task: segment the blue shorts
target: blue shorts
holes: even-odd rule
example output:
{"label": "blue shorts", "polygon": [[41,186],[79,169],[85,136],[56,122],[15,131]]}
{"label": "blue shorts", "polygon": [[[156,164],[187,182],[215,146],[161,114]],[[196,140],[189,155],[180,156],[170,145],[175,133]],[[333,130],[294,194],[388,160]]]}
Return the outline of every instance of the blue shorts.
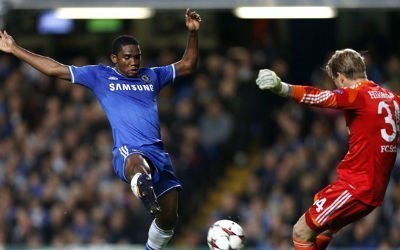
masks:
{"label": "blue shorts", "polygon": [[113,164],[114,170],[120,179],[126,182],[131,182],[126,179],[124,170],[125,168],[125,160],[130,156],[134,154],[139,154],[146,158],[149,165],[154,167],[154,171],[152,173],[152,180],[154,188],[155,193],[157,198],[161,196],[167,192],[175,188],[181,191],[182,187],[180,182],[176,176],[169,156],[163,149],[162,145],[155,144],[151,145],[147,145],[138,147],[128,145],[124,145],[113,149]]}

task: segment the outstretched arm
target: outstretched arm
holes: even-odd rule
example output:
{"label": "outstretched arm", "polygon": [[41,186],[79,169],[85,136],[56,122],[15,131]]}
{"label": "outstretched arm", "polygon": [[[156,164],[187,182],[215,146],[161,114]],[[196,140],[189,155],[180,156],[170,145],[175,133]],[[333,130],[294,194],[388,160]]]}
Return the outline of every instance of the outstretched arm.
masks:
{"label": "outstretched arm", "polygon": [[48,57],[42,56],[29,51],[17,45],[12,36],[11,36],[5,31],[0,31],[0,51],[12,54],[21,60],[29,64],[33,67],[46,75],[55,77],[67,80],[70,80],[70,76],[69,71],[67,66],[56,61]]}
{"label": "outstretched arm", "polygon": [[200,28],[201,18],[199,14],[194,11],[187,9],[185,15],[185,22],[189,32],[187,46],[181,60],[175,63],[176,76],[188,75],[187,74],[193,73],[196,67],[198,58],[198,31]]}
{"label": "outstretched arm", "polygon": [[257,77],[256,82],[260,89],[265,90],[269,90],[274,93],[281,96],[286,97],[290,96],[290,95],[292,91],[292,87],[291,85],[281,81],[274,71],[267,69],[261,69],[260,71],[259,69],[258,79]]}
{"label": "outstretched arm", "polygon": [[318,107],[346,109],[356,109],[361,107],[362,103],[359,98],[357,98],[358,91],[350,88],[341,88],[334,91],[321,89],[309,86],[292,85],[281,81],[279,77],[275,73],[275,72],[268,69],[261,69],[256,82],[260,89],[265,90],[269,90],[274,93],[284,97],[288,97],[299,103],[305,104]]}

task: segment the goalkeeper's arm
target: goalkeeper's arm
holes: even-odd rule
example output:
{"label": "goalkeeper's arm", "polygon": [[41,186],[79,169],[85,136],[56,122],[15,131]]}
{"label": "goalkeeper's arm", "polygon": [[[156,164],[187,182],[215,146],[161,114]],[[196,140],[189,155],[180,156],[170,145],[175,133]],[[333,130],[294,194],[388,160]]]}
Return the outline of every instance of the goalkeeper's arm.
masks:
{"label": "goalkeeper's arm", "polygon": [[274,71],[267,69],[261,69],[259,72],[258,77],[256,80],[256,82],[260,89],[265,90],[269,90],[274,93],[283,97],[287,97],[290,95],[291,91],[291,85],[287,83],[281,81]]}

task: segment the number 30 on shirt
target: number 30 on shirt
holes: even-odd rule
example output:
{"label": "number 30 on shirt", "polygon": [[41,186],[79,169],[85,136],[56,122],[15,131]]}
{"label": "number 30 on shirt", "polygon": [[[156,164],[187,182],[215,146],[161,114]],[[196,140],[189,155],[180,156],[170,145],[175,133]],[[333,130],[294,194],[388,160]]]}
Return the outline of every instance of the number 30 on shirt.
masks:
{"label": "number 30 on shirt", "polygon": [[381,135],[384,140],[388,142],[393,142],[393,141],[396,137],[396,133],[399,132],[398,122],[400,113],[399,109],[399,105],[396,101],[392,101],[395,109],[395,114],[392,114],[390,107],[386,102],[382,101],[378,103],[378,114],[383,114],[383,110],[385,110],[386,114],[387,114],[384,119],[385,119],[385,123],[391,124],[392,130],[390,134],[386,129],[381,129]]}

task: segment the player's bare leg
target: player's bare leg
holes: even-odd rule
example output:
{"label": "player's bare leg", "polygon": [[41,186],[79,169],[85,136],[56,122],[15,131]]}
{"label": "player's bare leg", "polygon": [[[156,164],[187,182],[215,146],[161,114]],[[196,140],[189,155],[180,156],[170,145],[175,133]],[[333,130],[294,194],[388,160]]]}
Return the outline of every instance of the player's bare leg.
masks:
{"label": "player's bare leg", "polygon": [[157,225],[158,225],[162,228],[167,230],[174,229],[177,223],[178,219],[178,192],[175,188],[159,198],[159,203],[161,207],[161,212],[157,215],[156,219]]}
{"label": "player's bare leg", "polygon": [[125,175],[128,180],[130,180],[131,188],[135,195],[140,199],[151,214],[155,215],[159,213],[161,209],[154,192],[154,190],[151,178],[151,170],[145,158],[138,154],[133,154],[126,159],[125,170]]}
{"label": "player's bare leg", "polygon": [[146,246],[146,250],[160,250],[164,248],[172,237],[174,233],[174,229],[177,223],[178,219],[178,211],[177,213],[178,205],[178,192],[175,188],[159,198],[159,202],[161,206],[161,211],[156,217],[151,226],[149,230],[148,239]]}
{"label": "player's bare leg", "polygon": [[303,214],[294,226],[292,236],[294,245],[294,249],[299,250],[317,250],[319,249],[315,242],[317,234],[307,225],[304,214]]}

